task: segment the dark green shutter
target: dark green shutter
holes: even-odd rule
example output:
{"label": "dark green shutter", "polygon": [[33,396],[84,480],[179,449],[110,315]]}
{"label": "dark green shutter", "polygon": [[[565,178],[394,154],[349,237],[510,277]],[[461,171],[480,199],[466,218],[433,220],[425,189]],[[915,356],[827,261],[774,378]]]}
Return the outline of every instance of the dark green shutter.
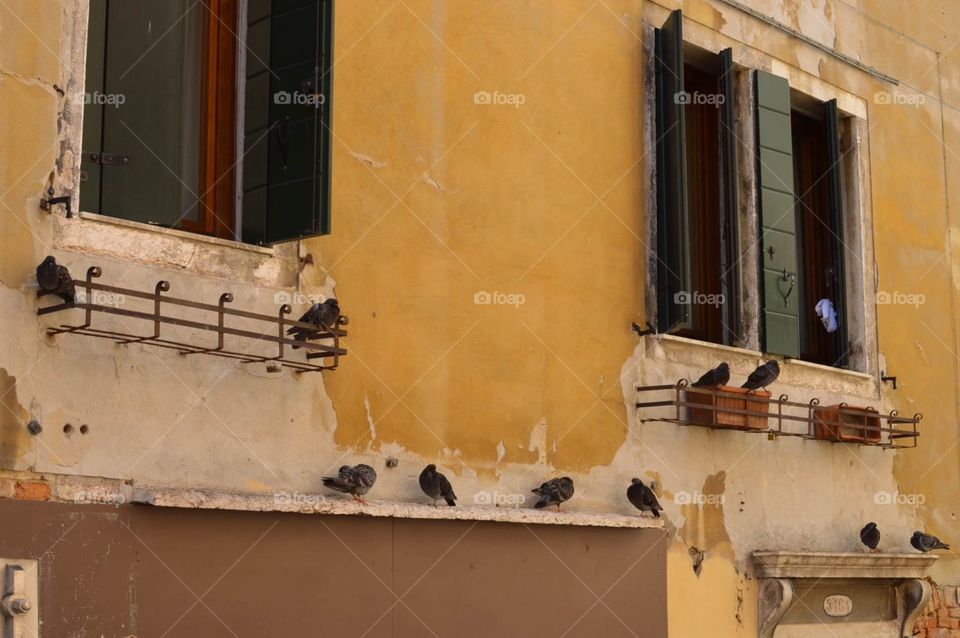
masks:
{"label": "dark green shutter", "polygon": [[754,88],[756,101],[758,197],[761,226],[761,249],[763,306],[764,348],[767,352],[793,357],[799,357],[800,341],[800,327],[798,305],[799,293],[793,160],[790,112],[790,88],[786,79],[761,71],[756,71]]}
{"label": "dark green shutter", "polygon": [[245,242],[272,244],[330,232],[330,204],[332,49],[334,0],[251,0],[248,9],[248,44],[245,103],[245,147],[242,215]]}
{"label": "dark green shutter", "polygon": [[739,268],[740,249],[739,251],[737,143],[738,139],[735,130],[735,72],[733,60],[732,48],[720,51],[720,88],[723,99],[720,114],[720,129],[722,160],[723,199],[722,242],[722,282],[725,299],[724,310],[724,342],[731,345],[740,337]]}
{"label": "dark green shutter", "polygon": [[847,341],[846,286],[844,262],[845,258],[843,239],[844,228],[843,219],[843,175],[839,114],[837,102],[834,98],[824,104],[824,111],[827,135],[828,165],[827,179],[829,191],[831,224],[834,234],[834,242],[828,282],[838,321],[838,328],[836,332],[838,359],[833,365],[847,366],[849,345]]}
{"label": "dark green shutter", "polygon": [[657,249],[658,331],[663,332],[688,325],[690,320],[689,304],[677,302],[677,295],[683,292],[690,293],[689,246],[684,105],[677,97],[684,91],[683,74],[684,63],[681,11],[675,10],[655,35],[656,78],[657,82],[657,193],[658,205]]}

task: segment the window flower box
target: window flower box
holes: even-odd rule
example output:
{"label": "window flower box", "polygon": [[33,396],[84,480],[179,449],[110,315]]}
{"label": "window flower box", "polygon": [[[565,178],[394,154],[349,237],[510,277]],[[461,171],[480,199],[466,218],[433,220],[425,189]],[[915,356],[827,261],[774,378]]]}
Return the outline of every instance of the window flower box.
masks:
{"label": "window flower box", "polygon": [[685,390],[687,403],[705,406],[701,407],[689,406],[689,419],[696,423],[709,426],[762,430],[768,429],[771,392],[763,390],[748,390],[743,388],[727,386],[718,386],[710,388],[689,388]]}
{"label": "window flower box", "polygon": [[881,419],[877,410],[869,407],[855,407],[842,404],[814,408],[814,431],[816,438],[831,441],[856,442],[872,444],[881,443]]}

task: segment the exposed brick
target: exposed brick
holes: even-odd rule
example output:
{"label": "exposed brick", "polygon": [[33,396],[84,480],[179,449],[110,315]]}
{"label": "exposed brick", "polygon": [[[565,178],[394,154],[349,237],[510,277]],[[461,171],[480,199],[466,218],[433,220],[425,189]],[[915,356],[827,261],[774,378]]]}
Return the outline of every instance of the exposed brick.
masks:
{"label": "exposed brick", "polygon": [[957,594],[957,588],[953,586],[947,586],[943,588],[942,596],[944,605],[951,608],[958,607]]}
{"label": "exposed brick", "polygon": [[936,628],[928,631],[927,638],[951,638],[949,629],[940,628]]}
{"label": "exposed brick", "polygon": [[951,618],[960,618],[960,608],[953,608],[949,609],[949,614]]}
{"label": "exposed brick", "polygon": [[14,490],[14,495],[16,499],[31,500],[49,500],[51,491],[48,483],[37,481],[17,481]]}

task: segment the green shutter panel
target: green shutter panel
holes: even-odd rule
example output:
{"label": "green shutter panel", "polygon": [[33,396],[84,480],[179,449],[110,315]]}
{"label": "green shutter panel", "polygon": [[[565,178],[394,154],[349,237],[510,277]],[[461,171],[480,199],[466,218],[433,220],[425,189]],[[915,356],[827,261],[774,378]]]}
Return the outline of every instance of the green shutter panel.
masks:
{"label": "green shutter panel", "polygon": [[658,329],[662,332],[688,325],[690,320],[689,305],[677,296],[684,292],[690,293],[689,244],[685,139],[685,124],[683,102],[677,98],[684,89],[683,76],[684,61],[681,11],[675,10],[655,35],[657,94],[657,255]]}
{"label": "green shutter panel", "polygon": [[739,224],[737,152],[738,137],[735,128],[735,72],[733,60],[732,48],[720,51],[720,88],[723,99],[720,114],[720,130],[722,161],[722,191],[723,195],[722,220],[722,242],[723,248],[721,256],[724,302],[724,322],[726,326],[724,333],[724,343],[731,344],[738,340],[741,334],[740,318],[739,239]]}
{"label": "green shutter panel", "polygon": [[832,257],[829,274],[829,284],[831,296],[838,319],[838,328],[835,334],[838,341],[837,350],[840,354],[835,364],[844,367],[848,364],[848,354],[846,301],[845,256],[843,241],[844,226],[843,221],[843,172],[840,142],[840,126],[837,102],[834,98],[823,105],[827,131],[828,169],[826,178],[829,188],[831,224],[835,234],[831,253]]}
{"label": "green shutter panel", "polygon": [[251,0],[248,10],[248,42],[245,114],[245,147],[242,212],[244,241],[269,244],[330,232],[331,77],[334,0]]}
{"label": "green shutter panel", "polygon": [[790,112],[790,89],[786,79],[761,71],[756,71],[754,84],[756,104],[758,193],[761,233],[761,259],[764,341],[764,351],[799,358],[800,330],[798,303],[799,293],[793,160]]}

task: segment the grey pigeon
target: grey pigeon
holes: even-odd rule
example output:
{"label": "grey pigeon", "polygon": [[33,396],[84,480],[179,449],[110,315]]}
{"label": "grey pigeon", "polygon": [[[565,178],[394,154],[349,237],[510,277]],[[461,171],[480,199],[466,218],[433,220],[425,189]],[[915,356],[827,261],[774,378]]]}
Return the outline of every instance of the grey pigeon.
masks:
{"label": "grey pigeon", "polygon": [[935,536],[925,534],[919,531],[915,531],[911,538],[910,543],[914,548],[924,553],[937,549],[941,549],[950,550],[949,545],[943,543],[940,539]]}
{"label": "grey pigeon", "polygon": [[780,373],[780,368],[778,362],[774,360],[770,360],[757,368],[750,374],[747,380],[741,387],[750,390],[755,390],[765,388],[774,382],[778,377]]}
{"label": "grey pigeon", "polygon": [[631,484],[627,489],[627,497],[630,503],[640,510],[642,515],[643,512],[651,512],[655,518],[660,518],[659,512],[663,509],[652,489],[653,483],[648,487],[638,478],[633,478]]}
{"label": "grey pigeon", "polygon": [[66,267],[57,264],[54,256],[47,256],[36,269],[36,276],[38,284],[43,292],[59,295],[66,303],[75,303],[76,293],[72,277]]}
{"label": "grey pigeon", "polygon": [[341,466],[337,477],[322,477],[324,486],[337,491],[351,494],[355,500],[365,503],[362,497],[372,488],[377,479],[377,474],[371,466],[364,464],[359,464],[352,467],[347,465]]}
{"label": "grey pigeon", "polygon": [[730,371],[728,363],[722,362],[719,366],[703,374],[696,382],[692,383],[692,387],[726,386],[730,378]]}
{"label": "grey pigeon", "polygon": [[877,551],[881,535],[878,527],[875,522],[869,522],[864,526],[860,532],[860,538],[864,545],[865,545],[873,552]]}
{"label": "grey pigeon", "polygon": [[560,508],[560,504],[570,499],[574,494],[574,484],[571,478],[566,477],[556,479],[552,479],[544,483],[539,487],[532,490],[533,493],[541,496],[535,505],[536,508],[543,508],[549,505],[556,505],[559,512]]}
{"label": "grey pigeon", "polygon": [[441,473],[437,472],[435,464],[428,464],[419,476],[419,483],[421,488],[425,494],[433,499],[435,507],[439,498],[443,498],[448,506],[455,506],[457,498],[448,479]]}
{"label": "grey pigeon", "polygon": [[[336,327],[340,316],[340,308],[337,298],[329,298],[323,302],[315,304],[300,317],[299,322],[315,324],[319,329],[312,329],[294,326],[287,330],[287,334],[293,334],[296,341],[304,341],[319,334],[322,328],[326,330]],[[292,349],[298,349],[300,345],[293,345]]]}

